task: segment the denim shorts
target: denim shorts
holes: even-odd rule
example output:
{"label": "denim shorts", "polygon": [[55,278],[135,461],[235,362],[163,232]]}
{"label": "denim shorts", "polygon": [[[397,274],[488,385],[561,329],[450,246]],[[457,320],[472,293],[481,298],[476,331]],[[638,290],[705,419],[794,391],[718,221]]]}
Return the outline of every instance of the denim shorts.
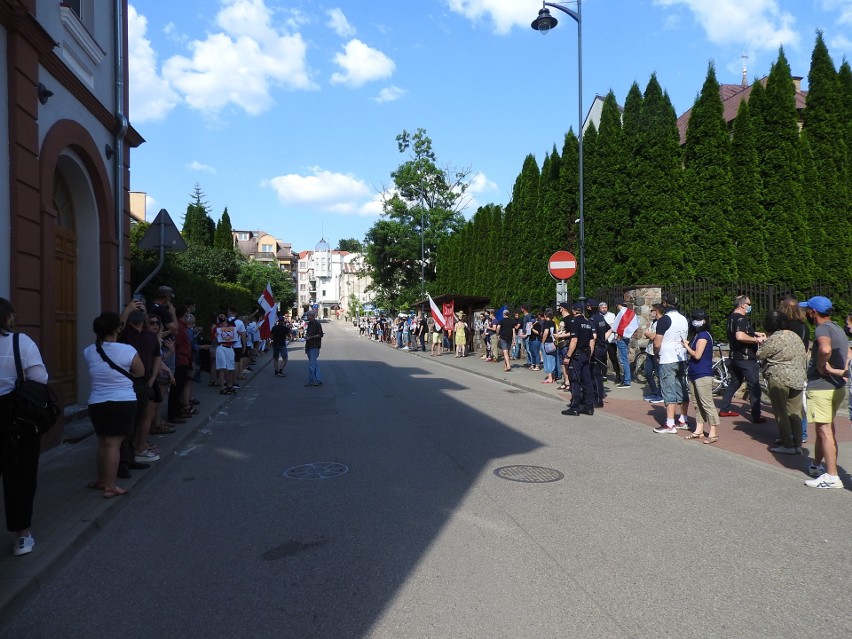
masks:
{"label": "denim shorts", "polygon": [[659,368],[660,384],[663,398],[665,404],[678,404],[687,401],[689,397],[688,393],[687,378],[687,366],[686,362],[676,362],[674,363],[660,364]]}

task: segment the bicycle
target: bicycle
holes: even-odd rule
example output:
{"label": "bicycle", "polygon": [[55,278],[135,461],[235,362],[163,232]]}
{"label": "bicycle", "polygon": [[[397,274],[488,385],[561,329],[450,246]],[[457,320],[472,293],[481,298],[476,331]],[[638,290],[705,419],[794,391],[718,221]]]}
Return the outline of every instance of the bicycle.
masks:
{"label": "bicycle", "polygon": [[647,380],[645,372],[645,364],[648,353],[643,349],[637,352],[631,367],[631,371],[632,379],[639,383],[645,383]]}
{"label": "bicycle", "polygon": [[713,395],[722,394],[726,388],[731,384],[731,376],[728,359],[724,354],[722,349],[723,343],[716,343],[714,347],[718,355],[718,359],[714,361],[712,369],[713,375]]}

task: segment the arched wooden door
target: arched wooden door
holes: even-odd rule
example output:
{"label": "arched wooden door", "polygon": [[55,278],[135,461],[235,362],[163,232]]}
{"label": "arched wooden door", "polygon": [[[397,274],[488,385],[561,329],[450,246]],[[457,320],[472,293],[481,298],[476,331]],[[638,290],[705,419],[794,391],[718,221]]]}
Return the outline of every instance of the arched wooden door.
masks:
{"label": "arched wooden door", "polygon": [[67,405],[76,403],[77,394],[77,244],[74,207],[69,185],[58,169],[54,176],[54,204],[57,214],[55,233],[55,270],[54,307],[57,353],[57,370],[50,370],[51,378],[60,384],[60,401]]}

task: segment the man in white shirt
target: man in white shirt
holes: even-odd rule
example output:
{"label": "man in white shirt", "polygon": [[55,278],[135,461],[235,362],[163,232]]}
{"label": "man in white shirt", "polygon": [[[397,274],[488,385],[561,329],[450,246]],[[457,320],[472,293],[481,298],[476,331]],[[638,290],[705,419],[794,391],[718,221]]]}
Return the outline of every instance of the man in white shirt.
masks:
{"label": "man in white shirt", "polygon": [[[618,352],[616,343],[617,339],[615,330],[612,331],[606,343],[607,356],[612,365],[615,375],[616,384],[620,384],[622,380],[621,373],[621,369],[618,357]],[[600,302],[598,306],[600,312],[610,327],[614,329],[615,314],[609,311],[607,302]]]}
{"label": "man in white shirt", "polygon": [[[661,434],[676,434],[679,427],[688,428],[686,416],[689,400],[687,381],[688,354],[682,342],[688,337],[688,321],[679,311],[677,297],[673,294],[666,294],[663,299],[665,314],[657,320],[654,342],[654,353],[658,357],[662,395],[666,408],[666,424],[653,430]],[[678,403],[681,407],[681,414],[676,424],[675,413]]]}

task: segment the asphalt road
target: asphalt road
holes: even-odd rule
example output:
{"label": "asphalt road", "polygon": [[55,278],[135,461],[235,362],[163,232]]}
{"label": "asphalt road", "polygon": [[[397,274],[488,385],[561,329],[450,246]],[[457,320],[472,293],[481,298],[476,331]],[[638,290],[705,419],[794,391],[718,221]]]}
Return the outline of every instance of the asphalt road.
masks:
{"label": "asphalt road", "polygon": [[[340,326],[328,324],[320,361],[326,385],[306,389],[307,365],[299,344],[293,344],[287,378],[274,378],[268,367],[151,480],[127,497],[128,504],[20,612],[2,632],[12,638],[331,637],[353,638],[464,637],[842,637],[852,635],[852,599],[848,585],[852,543],[846,527],[852,519],[852,496],[847,490],[806,490],[798,477],[739,456],[663,436],[648,436],[647,428],[613,416],[561,417],[562,403],[368,341]],[[550,483],[524,483],[500,478],[494,470],[519,463],[560,471],[565,478]],[[317,461],[344,464],[349,472],[325,479],[289,479],[285,470]]]}

